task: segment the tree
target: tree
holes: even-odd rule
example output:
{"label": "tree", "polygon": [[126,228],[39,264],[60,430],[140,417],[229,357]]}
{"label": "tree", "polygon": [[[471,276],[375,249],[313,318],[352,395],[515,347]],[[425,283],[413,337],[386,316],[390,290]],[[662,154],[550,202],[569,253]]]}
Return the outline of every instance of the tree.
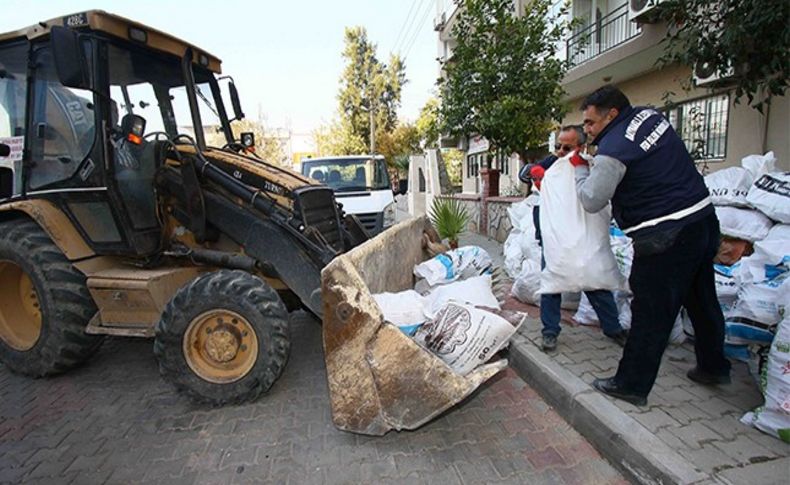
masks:
{"label": "tree", "polygon": [[353,133],[349,123],[338,118],[314,130],[312,134],[316,152],[318,156],[362,154],[368,152],[368,147],[364,139]]}
{"label": "tree", "polygon": [[338,97],[340,122],[347,127],[351,136],[370,142],[371,116],[374,121],[376,138],[393,131],[397,124],[397,111],[401,101],[401,88],[406,83],[404,62],[396,55],[391,56],[388,64],[382,63],[376,56],[376,45],[369,41],[366,30],[362,27],[345,28],[345,45],[342,55],[346,63],[341,79],[341,85]]}
{"label": "tree", "polygon": [[407,156],[421,152],[419,132],[414,124],[406,123],[400,123],[391,132],[383,132],[377,142],[377,152],[385,157],[386,160],[394,167],[395,158],[402,156]]}
{"label": "tree", "polygon": [[764,106],[770,103],[771,97],[785,95],[790,80],[790,2],[783,0],[672,0],[661,4],[661,15],[669,24],[664,53],[659,61],[664,65],[677,62],[690,66],[706,65],[709,70],[729,79],[735,86],[735,101],[739,102],[745,96],[751,106],[762,112]]}
{"label": "tree", "polygon": [[[287,155],[280,138],[274,135],[274,133],[266,129],[263,122],[247,119],[232,121],[231,127],[235,141],[240,139],[241,132],[250,132],[254,133],[255,139],[255,153],[261,158],[267,162],[279,165],[286,165],[289,163]],[[221,132],[207,133],[207,144],[211,146],[224,146],[226,142],[224,136]]]}
{"label": "tree", "polygon": [[421,109],[419,116],[416,122],[416,126],[422,143],[425,148],[437,148],[439,144],[440,129],[439,118],[439,100],[434,97],[429,98]]}
{"label": "tree", "polygon": [[452,55],[443,65],[446,76],[440,81],[441,99],[440,115],[444,130],[455,135],[480,134],[489,141],[493,149],[510,153],[517,152],[525,161],[527,149],[544,145],[553,126],[553,120],[560,120],[567,108],[562,101],[563,90],[560,83],[567,69],[567,63],[556,58],[557,47],[568,27],[564,9],[556,15],[549,15],[552,0],[533,0],[523,16],[515,16],[513,0],[460,0],[462,4],[451,33],[457,42]]}

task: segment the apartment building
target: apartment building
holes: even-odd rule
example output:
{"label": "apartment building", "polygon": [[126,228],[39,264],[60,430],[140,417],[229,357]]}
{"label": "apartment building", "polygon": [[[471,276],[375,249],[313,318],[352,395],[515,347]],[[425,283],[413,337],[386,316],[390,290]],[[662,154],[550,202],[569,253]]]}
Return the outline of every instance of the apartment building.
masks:
{"label": "apartment building", "polygon": [[[580,105],[585,96],[604,84],[614,84],[624,91],[634,105],[653,105],[663,110],[704,170],[710,171],[738,164],[745,155],[773,150],[781,169],[790,171],[790,97],[775,98],[767,114],[763,115],[743,102],[737,105],[726,80],[689,66],[676,65],[660,68],[655,63],[662,54],[667,25],[657,20],[655,14],[662,0],[572,0],[569,16],[582,21],[558,47],[558,55],[571,63],[563,83],[570,109],[562,124],[576,124],[581,122]],[[488,143],[483,139],[472,135],[459,140],[444,140],[466,151],[463,169],[463,193],[478,193],[481,187],[480,166],[488,152]],[[439,0],[439,12],[435,25],[438,34],[439,58],[448,59],[453,47],[451,28],[458,14],[458,6],[450,0]],[[498,154],[492,168],[500,169],[500,194],[518,186],[517,172],[522,162],[515,156]],[[517,14],[522,15],[530,0],[514,0]],[[688,91],[683,88],[693,78],[696,87]],[[552,8],[559,10],[565,0],[557,0]]]}

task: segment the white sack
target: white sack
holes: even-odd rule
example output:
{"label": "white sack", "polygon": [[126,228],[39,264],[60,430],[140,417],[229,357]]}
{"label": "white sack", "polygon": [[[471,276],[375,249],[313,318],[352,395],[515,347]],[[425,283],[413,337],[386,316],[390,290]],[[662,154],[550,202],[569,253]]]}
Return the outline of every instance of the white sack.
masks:
{"label": "white sack", "polygon": [[414,290],[406,290],[406,291],[395,293],[386,292],[372,295],[381,310],[385,320],[397,326],[405,333],[409,335],[413,334],[417,327],[425,322],[427,318],[424,313],[427,303],[426,299]]}
{"label": "white sack", "polygon": [[779,173],[779,172],[766,174],[757,179],[751,187],[747,196],[747,202],[773,220],[787,224],[790,223],[790,172]]}
{"label": "white sack", "polygon": [[506,273],[512,278],[516,278],[520,271],[523,261],[525,257],[522,252],[520,239],[523,233],[519,230],[514,228],[510,233],[503,245],[504,265]]}
{"label": "white sack", "polygon": [[523,200],[508,207],[507,211],[513,228],[522,232],[528,232],[531,227],[534,239],[533,207],[538,205],[540,200],[538,194],[531,194]]}
{"label": "white sack", "polygon": [[726,319],[751,325],[762,330],[766,330],[781,320],[784,306],[790,303],[790,247],[781,240],[755,242],[755,252],[751,256],[742,259],[736,277],[738,288],[737,301]]}
{"label": "white sack", "polygon": [[771,229],[768,234],[764,239],[764,241],[785,241],[786,244],[790,244],[790,224],[775,224]]}
{"label": "white sack", "polygon": [[741,167],[733,167],[717,171],[705,176],[704,181],[709,190],[711,199],[714,205],[735,206],[748,207],[746,197],[754,179],[752,173],[746,169]]}
{"label": "white sack", "polygon": [[723,310],[732,306],[737,297],[738,291],[738,283],[736,280],[735,275],[741,264],[737,262],[735,265],[729,266],[714,264],[714,278],[717,298]]}
{"label": "white sack", "polygon": [[433,317],[450,301],[469,304],[478,307],[480,306],[489,308],[500,309],[500,305],[492,291],[492,280],[490,275],[482,275],[435,287],[425,296],[425,314],[429,317]]}
{"label": "white sack", "polygon": [[746,156],[740,161],[743,168],[750,172],[753,181],[767,173],[775,171],[776,158],[773,151],[769,151],[764,155],[755,154]]}
{"label": "white sack", "polygon": [[435,354],[458,374],[465,375],[487,361],[505,346],[517,329],[505,319],[487,311],[476,309],[470,306],[450,303],[439,312],[435,319],[421,326],[414,337],[416,341]]}
{"label": "white sack", "polygon": [[598,325],[599,323],[598,317],[595,311],[585,293],[582,294],[578,308],[572,319],[578,324],[587,326]]}
{"label": "white sack", "polygon": [[773,224],[772,221],[759,211],[732,207],[720,206],[715,208],[716,214],[720,224],[720,231],[724,235],[752,242],[759,241],[766,237]]}
{"label": "white sack", "polygon": [[555,293],[602,289],[616,290],[623,287],[623,279],[618,269],[610,246],[609,235],[609,226],[611,218],[611,208],[607,207],[595,214],[586,212],[577,197],[573,166],[569,163],[569,157],[563,157],[555,162],[545,174],[541,187],[541,196],[540,223],[546,266],[541,275],[541,293]]}
{"label": "white sack", "polygon": [[777,333],[772,342],[767,361],[762,370],[761,386],[765,400],[764,405],[760,406],[751,412],[746,413],[741,419],[742,423],[753,426],[769,434],[779,438],[786,443],[790,443],[790,317],[785,317],[779,325]]}
{"label": "white sack", "polygon": [[532,260],[524,260],[521,271],[515,279],[511,289],[511,294],[517,299],[522,302],[531,304],[538,305],[540,300],[540,285],[541,275],[539,263]]}
{"label": "white sack", "polygon": [[438,255],[415,266],[414,273],[418,278],[424,278],[430,287],[481,274],[491,267],[492,261],[487,252],[482,248],[475,246],[465,246]]}

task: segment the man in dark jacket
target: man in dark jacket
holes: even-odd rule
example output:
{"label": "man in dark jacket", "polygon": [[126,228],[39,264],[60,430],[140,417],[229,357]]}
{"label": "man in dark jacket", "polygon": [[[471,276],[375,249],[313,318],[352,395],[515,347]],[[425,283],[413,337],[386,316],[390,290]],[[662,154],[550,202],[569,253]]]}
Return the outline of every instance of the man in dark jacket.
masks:
{"label": "man in dark jacket", "polygon": [[629,281],[634,297],[632,303],[632,327],[616,374],[610,378],[594,380],[593,384],[599,391],[638,405],[644,405],[655,380],[675,319],[682,305],[686,308],[694,328],[697,365],[686,374],[693,381],[705,384],[729,384],[730,365],[723,354],[724,320],[715,292],[713,262],[719,243],[719,225],[706,187],[683,142],[662,114],[650,107],[633,107],[626,96],[615,87],[605,86],[588,96],[582,106],[585,130],[598,148],[591,168],[579,154],[572,155],[578,195],[586,211],[595,213],[611,202],[614,216],[619,226],[634,242],[634,259]]}
{"label": "man in dark jacket", "polygon": [[[555,146],[556,155],[551,155],[538,163],[525,165],[519,175],[520,179],[525,182],[531,181],[539,190],[541,185],[544,172],[550,168],[556,160],[584,147],[586,140],[586,136],[580,126],[567,126],[562,128],[558,137],[558,142]],[[607,290],[584,291],[599,319],[603,333],[620,345],[624,345],[628,333],[620,326],[617,307],[612,292]],[[558,336],[561,330],[560,324],[561,316],[561,294],[542,294],[540,302],[540,313],[542,325],[542,350],[547,351],[552,351],[556,349]],[[533,219],[536,232],[535,236],[542,248],[539,218],[539,204],[533,207]],[[541,261],[543,268],[546,261]]]}

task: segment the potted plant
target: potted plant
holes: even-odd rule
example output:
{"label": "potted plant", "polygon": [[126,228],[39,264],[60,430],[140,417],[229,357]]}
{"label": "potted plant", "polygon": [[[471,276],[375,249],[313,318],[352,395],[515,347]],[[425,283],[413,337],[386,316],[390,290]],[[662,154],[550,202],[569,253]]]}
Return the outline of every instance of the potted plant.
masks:
{"label": "potted plant", "polygon": [[436,197],[433,201],[430,211],[430,217],[439,235],[443,239],[447,239],[451,248],[454,249],[458,247],[458,236],[465,231],[470,218],[468,213],[459,200],[452,198],[440,198]]}

